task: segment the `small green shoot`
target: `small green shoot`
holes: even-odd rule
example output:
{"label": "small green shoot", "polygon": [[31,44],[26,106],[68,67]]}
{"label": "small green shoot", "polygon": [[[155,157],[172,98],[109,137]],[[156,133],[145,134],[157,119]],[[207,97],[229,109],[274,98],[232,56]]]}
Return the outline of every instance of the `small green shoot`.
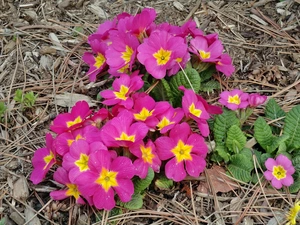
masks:
{"label": "small green shoot", "polygon": [[19,103],[21,104],[21,108],[32,108],[34,105],[36,101],[38,95],[35,95],[33,91],[28,92],[24,94],[22,90],[20,89],[18,89],[15,93],[15,95],[14,100]]}

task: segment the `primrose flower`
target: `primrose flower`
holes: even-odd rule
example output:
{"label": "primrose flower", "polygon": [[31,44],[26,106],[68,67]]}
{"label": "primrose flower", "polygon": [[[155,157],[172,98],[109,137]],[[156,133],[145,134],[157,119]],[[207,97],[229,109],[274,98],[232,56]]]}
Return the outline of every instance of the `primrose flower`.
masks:
{"label": "primrose flower", "polygon": [[121,146],[128,147],[134,143],[141,141],[145,137],[148,132],[148,127],[142,122],[133,122],[133,114],[127,110],[122,110],[118,116],[109,121],[102,127],[100,135],[101,135],[101,139],[107,147],[117,147]]}
{"label": "primrose flower", "polygon": [[267,169],[264,173],[265,178],[270,181],[271,181],[272,186],[278,189],[282,188],[283,184],[285,186],[289,186],[293,184],[294,182],[292,175],[295,171],[295,169],[292,164],[291,160],[290,160],[285,156],[281,154],[275,159],[275,160],[271,158],[268,158],[265,163],[265,165]]}
{"label": "primrose flower", "polygon": [[63,167],[59,167],[56,171],[53,176],[54,180],[58,182],[59,183],[63,184],[68,188],[64,190],[60,190],[52,191],[50,194],[50,196],[55,200],[62,200],[71,196],[72,196],[76,199],[76,203],[81,204],[85,204],[85,201],[80,197],[81,193],[78,190],[78,189],[77,185],[70,182],[68,175],[68,173]]}
{"label": "primrose flower", "polygon": [[287,215],[287,219],[288,223],[285,225],[296,225],[297,223],[297,221],[296,220],[300,210],[300,201],[297,201],[291,209],[290,209],[288,214]]}
{"label": "primrose flower", "polygon": [[156,149],[154,143],[150,140],[149,140],[146,145],[141,141],[140,143],[133,144],[129,149],[131,153],[137,157],[139,157],[134,161],[133,165],[135,166],[136,170],[136,175],[140,177],[141,179],[145,179],[147,175],[149,167],[153,169],[155,172],[159,172],[161,163],[161,161],[158,156],[156,152]]}
{"label": "primrose flower", "polygon": [[118,76],[123,73],[126,73],[132,70],[132,65],[134,62],[136,55],[137,47],[139,46],[139,42],[137,38],[129,33],[121,32],[119,32],[115,31],[117,32],[112,32],[111,38],[111,42],[112,42],[109,46],[107,51],[106,52],[107,63],[109,66],[109,73],[115,76]]}
{"label": "primrose flower", "polygon": [[[158,122],[156,126],[162,135],[171,129],[177,124],[180,122],[184,115],[183,109],[179,108],[174,109],[171,105],[167,110],[163,111],[164,112],[155,116],[158,118]],[[166,103],[163,103],[165,104],[161,104],[162,108]]]}
{"label": "primrose flower", "polygon": [[101,72],[105,67],[107,65],[106,62],[105,51],[107,50],[107,46],[105,43],[98,41],[94,41],[90,43],[93,53],[87,52],[84,53],[82,58],[84,62],[88,64],[90,68],[87,74],[89,77],[90,81],[94,82],[96,79],[97,74]]}
{"label": "primrose flower", "polygon": [[62,166],[69,172],[69,179],[73,182],[77,176],[89,170],[88,162],[89,160],[89,155],[93,152],[100,150],[104,151],[108,149],[107,148],[102,142],[93,142],[93,143],[89,145],[87,141],[83,140],[79,140],[77,141],[72,143],[70,147],[70,151],[64,155],[63,160]]}
{"label": "primrose flower", "polygon": [[69,132],[65,132],[57,136],[54,142],[54,145],[58,154],[62,156],[66,154],[69,150],[71,145],[74,141],[82,140],[82,139],[87,141],[90,144],[97,141],[100,141],[100,131],[97,127],[90,125],[84,126],[86,127],[76,129],[76,130]]}
{"label": "primrose flower", "polygon": [[32,163],[34,168],[31,174],[30,179],[34,184],[38,184],[39,183],[43,180],[47,173],[50,169],[56,162],[56,151],[53,145],[54,140],[51,134],[49,133],[47,134],[46,135],[46,147],[37,149],[32,159]]}
{"label": "primrose flower", "polygon": [[76,129],[82,126],[83,123],[92,112],[89,107],[88,103],[85,101],[78,101],[72,108],[70,113],[63,113],[58,115],[54,120],[51,126],[50,127],[51,130],[57,134],[59,134]]}
{"label": "primrose flower", "polygon": [[115,207],[115,203],[114,196],[116,192],[122,202],[126,202],[130,201],[134,192],[134,187],[133,183],[131,179],[135,174],[135,169],[131,161],[128,157],[117,157],[113,159],[108,151],[96,151],[90,155],[90,159],[88,165],[90,170],[85,173],[78,176],[76,180],[76,184],[78,185],[78,189],[84,196],[92,197],[93,202],[96,207],[100,209],[110,210]]}
{"label": "primrose flower", "polygon": [[169,137],[163,136],[156,139],[155,143],[158,155],[161,160],[166,160],[171,159],[166,163],[165,170],[167,178],[171,179],[177,182],[183,180],[186,176],[186,172],[191,176],[198,177],[204,169],[206,165],[205,159],[208,149],[204,141],[204,138],[198,134],[192,133],[189,125],[185,123],[177,124],[170,132]]}
{"label": "primrose flower", "polygon": [[119,78],[115,79],[112,85],[113,89],[114,90],[105,90],[100,92],[100,94],[104,99],[103,104],[107,105],[109,106],[118,104],[123,105],[126,109],[131,109],[133,105],[133,100],[129,95],[138,90],[142,87],[144,83],[140,76],[137,75],[139,71],[136,71],[130,76],[126,74],[121,74]]}
{"label": "primrose flower", "polygon": [[249,105],[248,100],[248,94],[243,92],[243,91],[236,89],[235,89],[231,91],[223,91],[220,95],[220,97],[219,102],[223,105],[232,110],[235,110],[239,108],[245,108]]}
{"label": "primrose flower", "polygon": [[254,94],[249,94],[248,98],[249,106],[254,108],[255,107],[259,106],[260,105],[264,104],[267,99],[267,96],[263,96],[257,93],[252,93]]}
{"label": "primrose flower", "polygon": [[[174,65],[182,62],[184,57],[186,57],[187,51],[187,44],[185,43],[183,38],[179,37],[175,37],[166,31],[162,30],[157,30],[152,32],[149,38],[145,38],[143,43],[138,47],[138,53],[137,57],[140,63],[141,63],[145,66],[147,71],[154,77],[157,79],[161,79],[165,77],[167,70],[171,70]],[[168,75],[172,75],[176,73],[176,71],[172,69],[171,74],[169,71]]]}
{"label": "primrose flower", "polygon": [[232,61],[231,57],[227,54],[223,54],[217,59],[216,64],[216,69],[224,74],[225,76],[230,77],[234,71],[235,69],[233,65],[232,66]]}
{"label": "primrose flower", "polygon": [[108,110],[104,108],[99,109],[97,112],[96,112],[88,119],[86,120],[84,124],[85,126],[89,125],[89,124],[94,126],[98,128],[101,128],[103,122],[107,117],[108,119],[109,114]]}
{"label": "primrose flower", "polygon": [[197,36],[189,42],[191,46],[189,50],[198,56],[201,61],[204,62],[216,62],[218,58],[222,55],[223,50],[223,46],[220,40],[216,40],[211,44],[209,44],[208,39],[203,36]]}

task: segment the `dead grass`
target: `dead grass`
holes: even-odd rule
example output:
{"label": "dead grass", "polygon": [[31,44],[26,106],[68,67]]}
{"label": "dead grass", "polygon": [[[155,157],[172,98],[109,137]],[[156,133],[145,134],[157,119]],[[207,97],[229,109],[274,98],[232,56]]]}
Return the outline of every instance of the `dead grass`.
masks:
{"label": "dead grass", "polygon": [[[217,32],[223,42],[227,52],[233,57],[237,72],[231,79],[220,80],[223,89],[240,88],[247,92],[257,92],[275,98],[285,111],[300,103],[300,72],[299,1],[288,0],[283,2],[262,0],[258,1],[232,1],[218,2],[194,0],[144,1],[56,1],[26,2],[18,5],[5,1],[0,1],[0,8],[4,9],[0,14],[0,101],[5,102],[8,108],[0,125],[0,218],[6,218],[8,224],[102,224],[245,224],[283,224],[287,210],[300,195],[291,195],[288,191],[280,192],[270,188],[266,182],[260,182],[255,185],[236,182],[237,187],[225,193],[214,190],[216,183],[205,173],[198,179],[182,182],[169,191],[151,190],[147,193],[143,209],[133,211],[123,210],[122,214],[112,216],[106,211],[100,212],[86,206],[79,207],[71,200],[56,202],[49,198],[49,192],[58,187],[50,178],[36,187],[27,180],[31,170],[31,157],[37,148],[44,146],[44,134],[49,131],[49,124],[58,113],[68,110],[72,103],[69,96],[64,98],[64,93],[70,93],[74,101],[85,96],[89,96],[88,101],[92,104],[97,104],[96,96],[105,81],[90,84],[85,76],[86,68],[80,57],[88,47],[84,44],[88,35],[96,29],[98,24],[124,11],[134,14],[144,7],[154,7],[158,13],[157,22],[167,21],[173,24],[181,24],[189,19],[194,19],[206,33]],[[16,89],[21,89],[25,92],[32,91],[39,95],[34,108],[22,111],[13,99]],[[250,122],[263,113],[262,109],[256,109]],[[200,191],[198,187],[205,182],[208,186],[206,192]],[[76,32],[75,26],[83,27],[83,33]],[[211,95],[208,100],[215,101],[215,96]]]}

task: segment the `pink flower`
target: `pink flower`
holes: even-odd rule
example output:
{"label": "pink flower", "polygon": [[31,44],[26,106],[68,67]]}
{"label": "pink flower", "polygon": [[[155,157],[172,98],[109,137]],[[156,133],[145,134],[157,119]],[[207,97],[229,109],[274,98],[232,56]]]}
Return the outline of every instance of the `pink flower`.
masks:
{"label": "pink flower", "polygon": [[55,118],[50,128],[52,131],[58,134],[76,129],[82,126],[83,123],[86,119],[92,112],[89,107],[88,103],[85,101],[78,101],[72,108],[70,113],[66,113],[60,114]]}
{"label": "pink flower", "polygon": [[47,173],[50,169],[56,162],[56,151],[53,145],[54,140],[51,134],[49,133],[47,134],[46,135],[46,147],[37,149],[32,159],[32,163],[34,168],[31,174],[30,179],[34,184],[38,184],[39,183],[43,180]]}
{"label": "pink flower", "polygon": [[195,38],[190,41],[190,46],[191,44],[190,51],[194,53],[198,56],[201,61],[206,62],[216,62],[218,58],[222,55],[223,49],[223,48],[222,44],[220,40],[216,40],[211,44],[209,44],[208,39],[203,36],[196,36]]}
{"label": "pink flower", "polygon": [[68,188],[64,190],[60,190],[52,191],[50,194],[50,196],[55,200],[62,200],[71,196],[72,196],[76,199],[76,203],[81,204],[85,204],[85,202],[80,196],[81,194],[78,189],[77,185],[70,182],[68,175],[68,172],[62,167],[61,167],[57,169],[53,176],[54,180],[58,182],[59,183],[63,184]]}
{"label": "pink flower", "polygon": [[107,51],[106,52],[107,63],[110,67],[109,69],[109,73],[115,76],[118,76],[123,73],[128,73],[126,72],[132,71],[132,66],[134,62],[136,55],[137,47],[139,46],[139,42],[137,38],[129,33],[121,32],[117,32],[117,31],[111,33],[111,39],[112,43],[109,46]]}
{"label": "pink flower", "polygon": [[160,168],[161,162],[156,152],[156,150],[155,146],[151,140],[149,140],[146,145],[141,141],[140,143],[133,144],[129,149],[131,153],[137,157],[139,157],[134,161],[133,165],[135,166],[136,170],[136,175],[140,177],[142,179],[146,178],[148,171],[149,167],[153,169],[155,172],[159,172]]}
{"label": "pink flower", "polygon": [[140,76],[137,75],[139,71],[136,71],[130,76],[126,74],[121,74],[120,78],[115,79],[112,85],[113,89],[114,90],[105,90],[100,92],[100,94],[104,99],[103,104],[110,106],[118,104],[123,105],[126,109],[131,109],[133,105],[133,101],[130,95],[134,92],[138,90],[142,87],[144,83]]}
{"label": "pink flower", "polygon": [[54,145],[58,154],[62,156],[66,154],[69,150],[71,145],[74,141],[83,140],[85,140],[90,144],[97,141],[100,141],[100,131],[97,127],[90,125],[80,128],[70,132],[65,132],[57,136],[54,142]]}
{"label": "pink flower", "polygon": [[128,147],[137,142],[141,141],[145,137],[148,132],[148,128],[145,124],[141,122],[137,122],[133,123],[133,114],[127,110],[122,110],[118,116],[109,121],[102,127],[101,132],[101,139],[107,147],[116,147],[123,146]]}
{"label": "pink flower", "polygon": [[90,154],[96,151],[101,150],[107,150],[107,147],[101,142],[94,142],[90,144],[87,141],[83,140],[79,140],[77,141],[72,143],[70,147],[70,151],[64,155],[62,165],[69,173],[69,178],[73,183],[77,176],[78,176],[83,173],[87,172],[90,169],[88,165],[89,159]]}
{"label": "pink flower", "polygon": [[164,136],[158,138],[155,142],[156,147],[158,156],[162,160],[166,160],[171,159],[166,163],[165,170],[167,178],[171,179],[178,182],[183,180],[186,176],[186,172],[191,176],[198,177],[204,169],[206,165],[205,159],[208,149],[204,141],[203,137],[196,133],[192,133],[189,125],[185,122],[177,125],[170,131],[169,137]]}
{"label": "pink flower", "polygon": [[239,108],[245,108],[249,105],[248,100],[248,94],[241,91],[242,90],[235,89],[231,91],[223,91],[220,95],[220,97],[219,102],[223,105],[232,110],[235,110]]}
{"label": "pink flower", "polygon": [[163,107],[163,113],[156,115],[158,122],[156,126],[162,135],[171,129],[177,124],[180,122],[184,115],[183,109],[179,108],[174,109],[171,105],[166,111],[165,109],[166,103],[164,103],[159,106],[162,107]]}
{"label": "pink flower", "polygon": [[265,178],[270,181],[271,181],[272,186],[276,188],[276,189],[280,189],[283,185],[286,186],[291,186],[294,182],[292,175],[295,171],[295,169],[292,164],[291,160],[290,160],[285,156],[281,154],[279,155],[278,155],[276,159],[268,158],[265,163],[265,165],[267,169],[264,173]]}
{"label": "pink flower", "polygon": [[107,109],[103,108],[100,109],[96,112],[88,119],[85,121],[84,125],[86,126],[90,124],[98,128],[101,128],[102,126],[103,121],[108,118],[109,113]]}
{"label": "pink flower", "polygon": [[267,99],[267,96],[263,96],[257,93],[252,93],[254,94],[249,94],[248,98],[249,106],[254,108],[255,107],[259,106],[260,105],[264,104]]}
{"label": "pink flower", "polygon": [[[161,79],[165,77],[167,70],[170,70],[175,65],[182,62],[187,53],[187,44],[185,43],[183,38],[179,37],[175,37],[169,33],[163,30],[157,30],[152,32],[149,38],[144,39],[144,41],[138,48],[138,53],[137,57],[140,63],[141,63],[145,66],[147,71],[154,77],[157,79]],[[173,75],[176,71],[171,70],[171,74],[169,71],[169,75]]]}
{"label": "pink flower", "polygon": [[126,157],[117,157],[113,159],[108,151],[97,151],[90,155],[90,159],[88,165],[90,169],[88,172],[77,177],[76,182],[78,186],[78,190],[82,193],[84,197],[88,196],[92,197],[94,205],[99,209],[110,210],[115,207],[115,201],[114,196],[116,192],[122,202],[126,202],[130,201],[134,192],[134,187],[133,183],[131,179],[135,174],[135,169],[130,159]]}
{"label": "pink flower", "polygon": [[97,74],[99,74],[105,67],[107,65],[106,62],[105,52],[107,48],[107,46],[105,43],[98,41],[93,41],[91,45],[93,52],[94,53],[86,52],[84,53],[82,58],[84,62],[88,64],[90,68],[87,74],[89,77],[90,81],[94,82],[96,79]]}
{"label": "pink flower", "polygon": [[133,96],[134,101],[134,105],[132,111],[135,120],[140,122],[144,122],[149,128],[154,129],[157,123],[158,123],[158,119],[155,116],[156,112],[155,108],[156,104],[155,100],[147,94],[143,92],[141,93],[135,93]]}
{"label": "pink flower", "polygon": [[227,54],[223,54],[217,59],[216,64],[216,69],[224,74],[225,76],[230,77],[234,71],[235,69],[233,65],[232,66],[232,61],[231,57]]}

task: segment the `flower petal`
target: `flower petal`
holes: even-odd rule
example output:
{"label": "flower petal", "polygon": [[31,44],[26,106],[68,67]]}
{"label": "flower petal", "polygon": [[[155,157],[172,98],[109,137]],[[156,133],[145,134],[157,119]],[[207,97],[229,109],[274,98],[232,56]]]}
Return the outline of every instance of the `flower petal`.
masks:
{"label": "flower petal", "polygon": [[114,189],[117,193],[119,197],[122,202],[126,202],[130,201],[134,192],[134,186],[132,181],[128,179],[117,179],[118,185],[117,187],[114,187]]}
{"label": "flower petal", "polygon": [[187,160],[185,163],[187,172],[190,176],[197,177],[199,176],[201,172],[203,172],[206,165],[206,161],[201,157],[197,155],[193,154],[192,155],[192,160]]}
{"label": "flower petal", "polygon": [[174,158],[170,160],[169,160],[166,165],[165,167],[165,171],[167,178],[171,179],[177,182],[182,181],[186,176],[186,172],[184,168],[184,164],[183,161],[179,163],[178,164],[175,158]]}
{"label": "flower petal", "polygon": [[93,196],[93,201],[95,206],[99,209],[111,210],[112,209],[115,207],[114,192],[112,188],[110,188],[106,193],[105,190],[101,187],[100,186]]}
{"label": "flower petal", "polygon": [[277,163],[273,158],[269,158],[265,161],[265,165],[268,170],[273,171],[273,167],[278,165],[277,164]]}

